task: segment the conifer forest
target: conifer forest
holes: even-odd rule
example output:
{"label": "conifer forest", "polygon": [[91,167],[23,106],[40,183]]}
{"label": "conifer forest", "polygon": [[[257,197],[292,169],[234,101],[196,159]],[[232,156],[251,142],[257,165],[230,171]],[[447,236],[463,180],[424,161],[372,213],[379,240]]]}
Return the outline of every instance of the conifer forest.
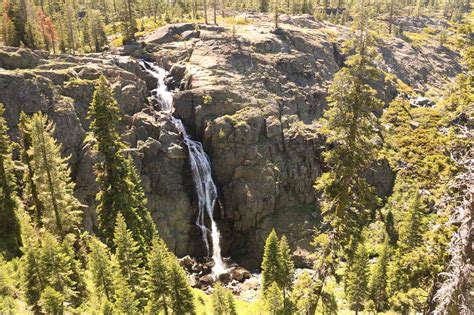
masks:
{"label": "conifer forest", "polygon": [[466,0],[1,0],[0,15],[0,314],[115,314],[234,315],[395,314],[474,315],[474,1]]}

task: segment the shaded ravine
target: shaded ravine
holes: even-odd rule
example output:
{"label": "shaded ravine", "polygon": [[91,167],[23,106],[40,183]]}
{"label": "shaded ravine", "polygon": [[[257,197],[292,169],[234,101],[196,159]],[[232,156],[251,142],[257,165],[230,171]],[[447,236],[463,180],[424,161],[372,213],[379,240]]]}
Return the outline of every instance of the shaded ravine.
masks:
{"label": "shaded ravine", "polygon": [[216,204],[217,196],[217,188],[212,178],[211,167],[208,156],[204,151],[201,143],[190,138],[181,120],[173,116],[173,93],[168,90],[164,80],[167,74],[165,70],[151,63],[141,60],[139,62],[142,67],[157,80],[157,87],[151,91],[152,95],[160,106],[161,111],[167,113],[175,126],[183,136],[183,140],[188,149],[190,163],[195,190],[198,197],[198,215],[195,223],[201,231],[208,255],[210,255],[210,245],[208,240],[209,232],[205,224],[206,214],[209,218],[211,223],[210,233],[212,246],[212,257],[214,264],[212,270],[212,274],[217,277],[226,271],[226,267],[222,259],[220,243],[220,234],[213,217],[214,208]]}

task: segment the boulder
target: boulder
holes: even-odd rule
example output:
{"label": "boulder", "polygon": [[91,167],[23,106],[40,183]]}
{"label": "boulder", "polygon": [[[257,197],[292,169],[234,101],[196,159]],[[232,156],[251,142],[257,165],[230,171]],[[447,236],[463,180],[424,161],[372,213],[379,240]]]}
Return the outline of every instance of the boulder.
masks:
{"label": "boulder", "polygon": [[201,276],[199,279],[199,283],[200,282],[202,286],[211,286],[215,281],[212,275],[208,274],[208,275]]}
{"label": "boulder", "polygon": [[230,274],[232,279],[237,281],[242,282],[245,280],[250,278],[251,277],[251,273],[246,269],[242,267],[238,267],[231,269]]}
{"label": "boulder", "polygon": [[44,63],[43,58],[47,57],[48,53],[43,51],[34,51],[27,49],[11,47],[7,47],[3,46],[5,47],[0,47],[0,68],[9,69],[21,69],[32,68]]}
{"label": "boulder", "polygon": [[[181,40],[183,39],[183,33],[191,31],[194,31],[196,27],[195,24],[189,23],[181,23],[179,24],[169,24],[158,29],[151,34],[145,38],[144,42],[148,44],[162,44],[171,42]],[[192,34],[196,35],[199,33],[196,32],[192,33],[188,33],[184,34],[188,39],[193,37]]]}
{"label": "boulder", "polygon": [[225,272],[221,274],[219,274],[218,279],[221,283],[227,284],[227,283],[231,282],[232,278],[231,274],[229,272]]}
{"label": "boulder", "polygon": [[413,107],[432,107],[436,104],[428,98],[426,97],[418,97],[410,100],[410,105]]}
{"label": "boulder", "polygon": [[187,270],[192,270],[193,266],[197,263],[196,262],[191,256],[187,255],[183,257],[178,259],[180,266],[181,266]]}

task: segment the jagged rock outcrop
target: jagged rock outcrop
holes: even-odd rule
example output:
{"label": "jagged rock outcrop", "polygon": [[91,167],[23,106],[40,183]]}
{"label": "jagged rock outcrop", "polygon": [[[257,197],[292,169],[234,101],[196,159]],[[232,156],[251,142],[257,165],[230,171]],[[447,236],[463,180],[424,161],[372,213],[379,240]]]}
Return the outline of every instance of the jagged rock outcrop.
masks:
{"label": "jagged rock outcrop", "polygon": [[[92,98],[95,80],[102,74],[108,77],[123,114],[120,127],[123,138],[129,145],[142,178],[142,183],[147,195],[149,208],[158,224],[160,233],[170,247],[179,255],[184,255],[190,251],[189,240],[191,218],[193,214],[192,199],[192,188],[186,179],[189,171],[186,152],[181,140],[181,136],[168,119],[156,111],[147,101],[149,90],[145,81],[139,76],[145,77],[136,63],[125,58],[120,59],[99,55],[84,57],[62,56],[49,56],[42,52],[26,51],[22,49],[15,51],[11,48],[0,48],[0,63],[16,70],[0,70],[0,102],[4,103],[6,108],[5,114],[14,140],[18,140],[18,131],[16,126],[21,112],[31,114],[40,111],[48,115],[56,125],[55,135],[63,147],[63,154],[69,156],[76,187],[76,194],[84,205],[88,205],[84,217],[84,227],[90,230],[96,221],[95,206],[95,196],[98,190],[94,174],[94,164],[100,157],[92,150],[93,144],[87,137],[89,126],[87,111]],[[32,61],[11,61],[18,56],[28,56]]]}
{"label": "jagged rock outcrop", "polygon": [[[341,50],[342,42],[351,34],[348,28],[316,21],[310,16],[291,17],[282,15],[281,29],[273,30],[271,22],[256,14],[253,24],[238,26],[235,31],[202,25],[188,26],[199,31],[199,39],[175,41],[157,46],[154,58],[160,61],[171,55],[173,62],[162,63],[171,69],[170,85],[180,91],[175,94],[175,114],[183,120],[196,138],[201,139],[212,160],[213,175],[221,194],[220,222],[226,253],[244,258],[244,265],[257,266],[262,253],[264,241],[272,227],[287,235],[294,249],[303,256],[310,247],[311,231],[320,219],[313,183],[322,171],[321,152],[324,148],[324,140],[318,134],[318,120],[324,111],[327,88],[334,75],[344,64],[345,57]],[[439,51],[438,47],[417,47],[398,38],[380,39],[377,44],[379,58],[375,61],[384,74],[374,86],[382,100],[387,103],[396,96],[402,83],[421,92],[432,86],[441,87],[463,68],[457,63],[457,53],[447,50]],[[391,192],[394,176],[386,161],[380,161],[366,174],[382,197]]]}
{"label": "jagged rock outcrop", "polygon": [[[251,24],[239,25],[233,33],[231,28],[189,24],[168,26],[158,31],[138,45],[125,47],[108,55],[68,56],[51,56],[45,53],[13,48],[0,48],[0,80],[0,101],[6,105],[6,114],[13,139],[18,139],[16,125],[21,111],[31,114],[38,111],[46,112],[56,124],[56,136],[63,145],[64,154],[70,155],[77,195],[83,203],[89,206],[84,221],[88,229],[95,223],[95,194],[98,188],[95,183],[93,165],[99,158],[92,150],[93,143],[87,137],[89,123],[86,116],[93,91],[94,81],[102,72],[110,80],[123,113],[120,127],[124,139],[130,146],[147,195],[149,207],[167,244],[180,256],[205,254],[199,232],[194,225],[196,207],[186,150],[181,136],[169,120],[147,97],[157,83],[131,59],[119,55],[128,54],[153,60],[170,71],[169,86],[175,90],[175,116],[181,118],[194,139],[201,140],[212,161],[213,176],[219,191],[219,203],[216,216],[223,240],[224,255],[239,258],[238,262],[250,268],[258,266],[266,237],[272,227],[287,235],[293,249],[302,257],[308,252],[313,228],[319,224],[318,197],[313,188],[314,181],[322,172],[321,152],[324,148],[324,140],[318,133],[318,120],[324,113],[326,92],[332,78],[345,62],[340,43],[350,34],[346,28],[316,21],[308,16],[291,17],[282,15],[281,29],[274,31],[271,22],[260,16],[248,16],[258,20]],[[400,39],[380,39],[377,46],[381,57],[377,62],[385,74],[375,86],[381,99],[388,102],[396,96],[399,84],[396,78],[421,92],[432,86],[439,87],[461,70],[455,52],[440,53],[431,47],[416,48]],[[367,175],[382,197],[390,192],[394,175],[385,161],[380,161]],[[304,257],[299,258],[298,265],[305,265]]]}

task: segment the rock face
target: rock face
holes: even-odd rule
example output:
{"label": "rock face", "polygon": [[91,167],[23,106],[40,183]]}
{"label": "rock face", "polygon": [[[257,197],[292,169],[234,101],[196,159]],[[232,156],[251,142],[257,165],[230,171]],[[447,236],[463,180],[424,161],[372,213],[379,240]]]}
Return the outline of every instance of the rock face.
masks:
{"label": "rock face", "polygon": [[[56,124],[55,135],[63,147],[63,154],[69,157],[74,179],[77,183],[76,194],[88,208],[84,215],[84,227],[90,230],[96,221],[95,206],[95,196],[98,190],[94,174],[94,164],[99,156],[92,150],[93,144],[86,137],[89,127],[89,122],[86,117],[94,88],[94,81],[103,73],[110,82],[123,114],[120,128],[124,140],[129,144],[142,178],[142,183],[148,198],[148,205],[163,237],[171,248],[179,255],[183,255],[190,251],[189,245],[190,225],[193,212],[192,188],[186,179],[189,175],[186,150],[182,143],[181,136],[171,123],[148,103],[147,98],[149,91],[145,81],[139,77],[145,74],[138,72],[133,74],[132,69],[139,71],[136,62],[124,58],[120,60],[102,56],[76,57],[67,56],[47,57],[45,53],[20,50],[15,52],[10,48],[1,49],[0,56],[0,64],[14,66],[18,69],[0,71],[0,100],[6,107],[6,117],[14,140],[18,139],[17,123],[21,112],[31,114],[40,111],[46,114]],[[26,56],[34,61],[12,61],[17,55]]]}
{"label": "rock face", "polygon": [[[272,227],[287,236],[296,254],[304,256],[310,248],[312,230],[319,224],[318,196],[313,188],[314,181],[322,172],[321,152],[324,148],[324,139],[318,135],[318,121],[325,109],[327,88],[334,74],[343,66],[345,58],[340,49],[341,43],[349,34],[348,28],[317,22],[308,16],[293,17],[283,16],[280,30],[273,31],[271,22],[262,19],[252,24],[238,26],[234,35],[231,29],[190,24],[166,26],[135,47],[128,47],[119,53],[147,57],[170,70],[169,85],[175,92],[175,116],[181,118],[194,139],[201,140],[212,162],[213,177],[218,187],[220,201],[215,214],[221,232],[224,255],[238,258],[241,265],[251,268],[259,265],[265,239]],[[6,105],[6,115],[13,139],[18,139],[16,125],[21,111],[31,114],[38,111],[46,112],[56,124],[56,136],[63,145],[63,153],[70,156],[77,196],[89,207],[84,216],[85,227],[90,229],[95,222],[95,195],[98,189],[95,183],[93,165],[98,158],[87,135],[89,123],[86,117],[96,78],[102,73],[109,79],[123,114],[120,126],[123,138],[130,146],[148,199],[148,206],[166,243],[179,256],[205,254],[198,230],[193,224],[197,209],[186,152],[181,136],[172,124],[147,97],[157,82],[143,71],[133,59],[117,55],[49,56],[45,53],[13,48],[0,48],[0,73],[0,101]],[[461,69],[453,51],[440,56],[427,46],[421,51],[400,40],[381,40],[378,47],[380,55],[379,67],[387,73],[376,88],[381,99],[388,102],[398,94],[395,76],[411,87],[424,90],[431,86],[441,86]],[[383,196],[390,192],[393,174],[385,161],[380,161],[367,176],[377,187],[378,193]],[[304,265],[306,259],[297,259]],[[451,60],[443,64],[443,58]]]}

